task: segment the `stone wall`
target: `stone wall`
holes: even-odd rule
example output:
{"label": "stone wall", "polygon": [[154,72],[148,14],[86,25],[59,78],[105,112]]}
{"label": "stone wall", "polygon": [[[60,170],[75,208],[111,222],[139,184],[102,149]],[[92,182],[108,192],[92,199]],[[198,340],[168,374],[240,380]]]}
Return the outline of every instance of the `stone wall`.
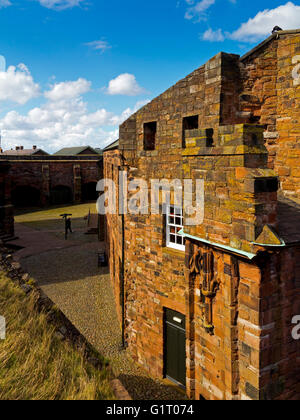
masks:
{"label": "stone wall", "polygon": [[8,157],[11,166],[9,173],[11,179],[12,189],[12,193],[16,188],[25,187],[31,187],[39,191],[40,195],[40,205],[47,205],[51,204],[51,191],[57,187],[66,187],[70,189],[71,198],[74,203],[80,203],[82,200],[82,189],[85,184],[98,182],[102,178],[103,168],[102,158],[82,158],[64,159],[57,157],[33,157],[20,159],[13,157]]}
{"label": "stone wall", "polygon": [[11,179],[8,174],[10,167],[9,163],[5,161],[0,162],[0,240],[5,241],[14,238],[14,210],[11,201]]}
{"label": "stone wall", "polygon": [[[296,278],[300,273],[295,265],[299,257],[300,248],[284,251],[278,255],[263,253],[252,263],[220,251],[213,251],[214,264],[212,273],[217,284],[212,303],[208,299],[200,299],[203,286],[203,274],[192,273],[188,262],[192,256],[212,251],[191,241],[187,246],[187,258],[186,281],[189,285],[189,296],[186,312],[190,328],[187,331],[188,341],[188,386],[192,397],[198,399],[202,396],[206,399],[226,400],[237,399],[264,400],[295,400],[299,399],[298,383],[300,378],[298,357],[300,344],[291,337],[291,319],[300,309],[300,302],[295,295],[299,289]],[[212,304],[212,322],[214,326],[214,335],[207,334],[206,316],[208,307],[206,306]]]}
{"label": "stone wall", "polygon": [[186,233],[238,249],[242,249],[249,252],[253,252],[255,247],[253,244],[261,233],[266,224],[276,227],[277,194],[278,182],[274,172],[267,168],[267,151],[264,145],[263,134],[263,128],[259,126],[241,124],[233,126],[221,126],[218,131],[218,137],[212,147],[207,145],[209,140],[205,131],[201,130],[192,133],[192,137],[187,138],[188,147],[181,152],[182,156],[183,178],[188,179],[203,179],[205,187],[204,201],[205,203],[204,220],[201,225],[185,228]]}
{"label": "stone wall", "polygon": [[269,154],[269,166],[274,169],[280,178],[282,191],[285,196],[299,202],[300,198],[299,179],[300,181],[299,164],[300,149],[299,93],[300,79],[299,75],[300,51],[300,36],[299,31],[287,31],[241,60],[242,89],[241,96],[241,111],[250,113],[252,118],[266,127],[265,138]]}
{"label": "stone wall", "polygon": [[[109,260],[109,264],[111,279],[115,294],[117,312],[121,322],[122,316],[122,305],[124,301],[122,294],[122,289],[121,285],[122,277],[121,267],[123,259],[122,256],[122,243],[123,239],[122,226],[122,217],[118,214],[106,214],[105,233],[106,253],[110,256]],[[118,180],[119,172],[119,168],[121,168],[122,160],[119,151],[110,151],[105,153],[104,179],[112,179],[118,187],[119,184]]]}
{"label": "stone wall", "polygon": [[[291,75],[282,68],[292,61],[291,56],[279,66],[277,58],[285,36],[273,39],[241,61],[237,56],[221,53],[161,95],[128,119],[120,128],[120,142],[119,151],[104,153],[104,175],[118,183],[119,170],[127,171],[128,180],[140,177],[149,183],[151,179],[204,179],[204,223],[193,226],[184,226],[186,244],[184,252],[171,249],[166,246],[166,220],[164,215],[118,215],[107,215],[107,245],[110,258],[110,270],[115,292],[118,311],[128,350],[134,359],[155,376],[165,376],[164,357],[164,314],[166,308],[177,311],[186,316],[187,383],[186,388],[189,397],[197,399],[299,399],[299,358],[299,344],[291,338],[291,318],[299,312],[299,237],[286,235],[284,244],[278,232],[283,231],[277,201],[278,175],[285,193],[284,180],[278,170],[278,149],[272,148],[274,142],[278,145],[283,132],[276,134],[279,121],[277,104],[286,100],[282,93],[279,99],[276,89],[279,82],[278,72],[284,70],[289,84]],[[144,150],[144,123],[157,122],[155,150]],[[184,131],[185,117],[198,116],[198,126]],[[298,136],[291,136],[288,143],[293,151],[297,150]],[[294,34],[288,34],[290,53],[296,47]],[[292,104],[298,104],[297,91],[291,90]],[[166,204],[160,196],[160,208]],[[293,226],[293,216],[287,222]],[[174,194],[170,201],[174,205]]]}
{"label": "stone wall", "polygon": [[291,320],[296,314],[300,314],[300,301],[299,297],[300,285],[300,245],[296,247],[287,248],[281,252],[262,256],[258,262],[261,269],[262,280],[260,286],[260,322],[262,329],[251,333],[256,336],[256,345],[259,344],[260,358],[260,398],[270,400],[276,399],[289,400],[300,400],[300,366],[299,362],[300,342],[293,339],[291,332]]}

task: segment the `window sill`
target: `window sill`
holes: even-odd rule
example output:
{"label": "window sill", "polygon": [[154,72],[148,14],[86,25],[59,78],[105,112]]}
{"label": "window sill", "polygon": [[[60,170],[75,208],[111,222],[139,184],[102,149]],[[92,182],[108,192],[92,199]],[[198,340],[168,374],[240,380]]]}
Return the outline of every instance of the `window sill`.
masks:
{"label": "window sill", "polygon": [[168,247],[163,247],[162,251],[164,255],[165,254],[172,255],[180,258],[184,260],[185,258],[185,251],[182,251],[174,248]]}

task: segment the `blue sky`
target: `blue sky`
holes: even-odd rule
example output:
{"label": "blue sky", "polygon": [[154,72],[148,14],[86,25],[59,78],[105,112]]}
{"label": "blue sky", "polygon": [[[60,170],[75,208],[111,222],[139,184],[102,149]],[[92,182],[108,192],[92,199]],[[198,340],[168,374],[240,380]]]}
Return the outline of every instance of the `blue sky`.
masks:
{"label": "blue sky", "polygon": [[119,124],[135,110],[198,67],[221,50],[234,53],[243,54],[269,35],[276,24],[287,30],[300,27],[300,5],[298,1],[291,2],[272,0],[248,2],[244,0],[153,0],[149,3],[138,0],[107,0],[0,0],[0,53],[5,59],[0,59],[0,124],[3,147],[7,149],[19,145],[30,147],[34,144],[51,152],[65,146],[90,144],[96,147],[104,146],[117,137]]}

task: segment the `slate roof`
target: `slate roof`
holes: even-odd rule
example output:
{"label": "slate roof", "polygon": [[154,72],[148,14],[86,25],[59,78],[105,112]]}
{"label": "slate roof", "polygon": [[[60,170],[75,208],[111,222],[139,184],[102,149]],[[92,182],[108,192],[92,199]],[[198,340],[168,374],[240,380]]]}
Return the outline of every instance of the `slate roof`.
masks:
{"label": "slate roof", "polygon": [[119,139],[110,144],[106,147],[103,150],[103,152],[114,150],[118,149],[119,145]]}
{"label": "slate roof", "polygon": [[8,150],[1,153],[1,155],[14,156],[29,156],[39,154],[49,155],[48,153],[41,149],[21,149],[17,150]]}
{"label": "slate roof", "polygon": [[97,154],[101,154],[96,150],[89,146],[78,146],[80,147],[76,147],[64,148],[54,153],[54,156],[76,156],[80,154],[85,151],[85,150],[90,149],[91,153],[90,154],[92,155]]}

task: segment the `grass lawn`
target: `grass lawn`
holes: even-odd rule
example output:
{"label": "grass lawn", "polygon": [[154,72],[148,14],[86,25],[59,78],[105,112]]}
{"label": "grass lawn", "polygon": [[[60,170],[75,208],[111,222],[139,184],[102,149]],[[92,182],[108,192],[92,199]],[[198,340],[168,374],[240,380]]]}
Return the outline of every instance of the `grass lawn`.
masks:
{"label": "grass lawn", "polygon": [[[46,222],[49,224],[50,228],[60,228],[63,224],[62,220],[60,215],[66,213],[72,214],[72,219],[83,219],[91,210],[91,213],[96,213],[96,207],[95,203],[86,203],[78,205],[60,206],[45,208],[15,209],[15,222],[27,224],[31,226],[35,225],[37,229],[41,224],[44,228]],[[86,227],[86,221],[85,224]]]}
{"label": "grass lawn", "polygon": [[105,369],[99,371],[85,361],[83,354],[83,349],[76,349],[67,341],[62,341],[56,337],[54,326],[48,323],[45,314],[37,311],[35,305],[37,296],[33,293],[28,297],[9,279],[0,273],[0,314],[6,318],[7,327],[5,340],[0,340],[0,400],[89,400],[112,399],[113,395],[109,384],[108,373]]}

